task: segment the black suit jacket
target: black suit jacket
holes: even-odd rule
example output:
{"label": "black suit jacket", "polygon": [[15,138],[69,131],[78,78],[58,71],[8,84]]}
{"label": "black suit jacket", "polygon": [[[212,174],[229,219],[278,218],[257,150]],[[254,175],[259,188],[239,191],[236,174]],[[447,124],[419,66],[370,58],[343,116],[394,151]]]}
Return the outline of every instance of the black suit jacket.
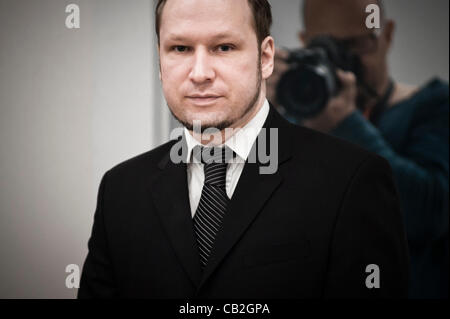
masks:
{"label": "black suit jacket", "polygon": [[[78,294],[78,298],[101,297],[172,298],[286,298],[405,297],[407,292],[408,270],[407,246],[397,194],[389,165],[384,159],[341,140],[288,123],[271,107],[264,128],[278,128],[279,142],[279,170],[273,175],[259,175],[260,163],[246,163],[235,191],[205,270],[201,272],[188,195],[186,164],[174,164],[168,156],[174,141],[169,142],[149,152],[124,162],[106,173],[101,181],[91,237],[88,244],[89,252],[84,265]],[[380,271],[380,288],[369,289],[366,285],[366,266],[376,264]]]}

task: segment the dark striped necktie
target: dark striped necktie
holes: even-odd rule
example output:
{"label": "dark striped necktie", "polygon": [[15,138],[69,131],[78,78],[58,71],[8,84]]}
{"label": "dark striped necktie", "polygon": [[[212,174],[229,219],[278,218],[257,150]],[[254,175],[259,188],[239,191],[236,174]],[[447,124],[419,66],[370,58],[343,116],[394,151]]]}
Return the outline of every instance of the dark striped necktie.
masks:
{"label": "dark striped necktie", "polygon": [[204,172],[205,178],[200,201],[193,220],[194,224],[194,230],[196,235],[202,269],[206,266],[216,238],[217,234],[221,230],[222,221],[225,215],[228,204],[230,200],[227,195],[226,190],[226,175],[229,157],[234,155],[230,149],[226,148],[210,148],[198,147],[194,149],[194,157],[201,160],[204,165]]}

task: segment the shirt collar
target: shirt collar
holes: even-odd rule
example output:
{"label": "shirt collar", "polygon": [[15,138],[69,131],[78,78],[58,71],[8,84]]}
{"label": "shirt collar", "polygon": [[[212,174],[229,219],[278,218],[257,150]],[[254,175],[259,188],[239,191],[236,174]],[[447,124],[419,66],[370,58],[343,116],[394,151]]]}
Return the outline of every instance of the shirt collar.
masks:
{"label": "shirt collar", "polygon": [[[256,115],[242,128],[238,130],[235,134],[223,144],[227,146],[237,154],[237,162],[245,162],[249,155],[252,147],[264,124],[270,111],[269,101],[266,99],[263,105]],[[190,133],[185,127],[184,129],[184,133],[188,150],[187,157],[188,163],[192,163],[192,151],[194,147],[201,144]]]}

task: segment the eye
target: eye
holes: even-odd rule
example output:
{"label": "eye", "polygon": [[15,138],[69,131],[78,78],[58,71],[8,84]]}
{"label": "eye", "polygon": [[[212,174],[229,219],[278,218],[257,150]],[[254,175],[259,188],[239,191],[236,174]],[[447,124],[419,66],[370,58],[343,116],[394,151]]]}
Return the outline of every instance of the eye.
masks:
{"label": "eye", "polygon": [[172,49],[173,51],[181,53],[186,52],[188,51],[188,47],[187,46],[183,46],[180,45],[172,47]]}
{"label": "eye", "polygon": [[233,50],[233,46],[231,45],[226,44],[218,46],[218,51],[223,52],[228,52]]}

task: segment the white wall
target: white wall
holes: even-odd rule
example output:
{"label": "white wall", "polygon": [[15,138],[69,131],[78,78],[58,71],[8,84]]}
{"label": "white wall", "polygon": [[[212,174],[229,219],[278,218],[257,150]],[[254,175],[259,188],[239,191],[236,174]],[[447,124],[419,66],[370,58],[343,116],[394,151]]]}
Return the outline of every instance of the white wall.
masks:
{"label": "white wall", "polygon": [[[65,265],[77,264],[81,267],[87,252],[87,241],[90,234],[100,178],[106,170],[124,160],[148,150],[161,143],[168,135],[169,118],[165,107],[154,104],[160,102],[155,65],[152,12],[153,4],[152,0],[75,0],[71,1],[49,0],[32,1],[18,0],[1,0],[0,5],[0,255],[0,298],[73,298],[77,291],[65,288]],[[70,3],[79,4],[81,12],[81,29],[71,31],[65,27],[65,6]]]}

